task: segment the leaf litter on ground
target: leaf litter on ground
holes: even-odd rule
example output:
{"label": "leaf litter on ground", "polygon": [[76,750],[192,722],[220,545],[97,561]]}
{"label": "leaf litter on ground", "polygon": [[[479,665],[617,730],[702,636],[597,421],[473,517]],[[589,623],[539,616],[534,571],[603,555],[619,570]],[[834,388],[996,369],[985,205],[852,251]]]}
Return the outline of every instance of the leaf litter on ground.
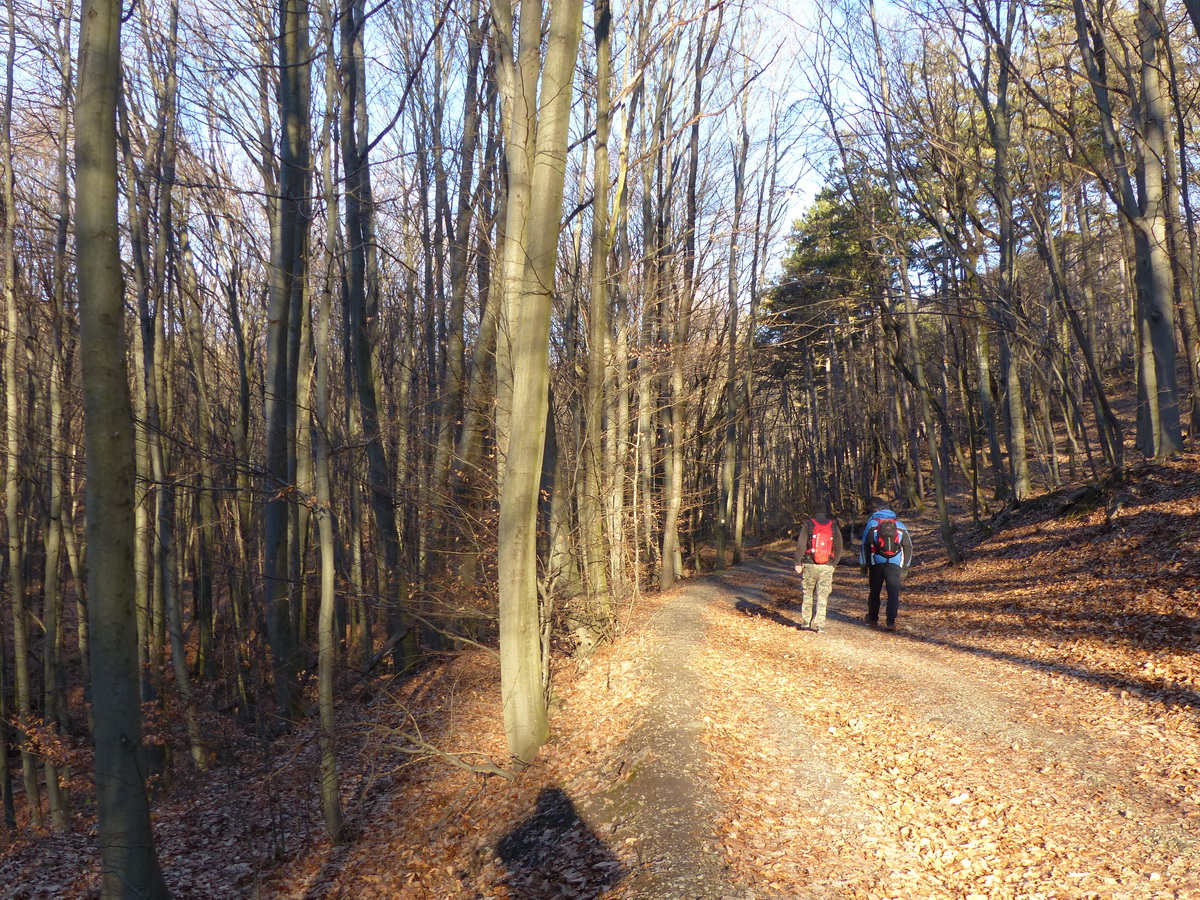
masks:
{"label": "leaf litter on ground", "polygon": [[[772,599],[760,615],[717,603],[708,610],[708,636],[694,666],[705,682],[701,738],[719,808],[712,835],[743,898],[906,898],[1151,900],[1200,896],[1200,456],[1132,469],[1122,481],[1076,499],[1066,490],[1029,501],[998,529],[962,528],[965,564],[949,567],[934,546],[935,523],[913,518],[922,562],[905,583],[900,632],[888,634],[860,627],[865,588],[853,565],[838,570],[829,631],[817,636],[795,629],[800,599],[786,543],[763,548],[777,564],[765,588]],[[462,770],[436,755],[413,755],[403,736],[417,726],[423,741],[459,758],[506,766],[494,657],[480,652],[445,657],[408,682],[385,685],[339,711],[340,768],[350,841],[337,846],[324,837],[316,794],[317,741],[306,729],[202,775],[184,776],[155,802],[158,849],[176,898],[431,898],[633,898],[631,873],[645,866],[636,837],[588,811],[640,770],[623,746],[630,732],[656,712],[647,705],[649,660],[666,649],[648,644],[646,621],[687,586],[635,603],[619,640],[600,649],[586,669],[558,654],[554,661],[554,738],[534,765],[512,781]],[[68,835],[25,832],[0,838],[0,897],[98,897],[94,822],[78,812]],[[745,567],[722,576],[731,589],[764,584],[760,570]]]}

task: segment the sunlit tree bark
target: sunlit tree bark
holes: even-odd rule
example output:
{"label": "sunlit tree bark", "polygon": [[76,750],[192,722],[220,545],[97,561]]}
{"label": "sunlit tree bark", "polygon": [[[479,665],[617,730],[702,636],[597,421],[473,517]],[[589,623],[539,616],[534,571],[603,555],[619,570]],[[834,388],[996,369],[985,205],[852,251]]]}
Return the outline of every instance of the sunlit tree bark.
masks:
{"label": "sunlit tree bark", "polygon": [[599,630],[606,628],[611,609],[605,544],[604,513],[604,471],[603,423],[606,391],[607,362],[610,350],[609,332],[610,182],[609,140],[611,121],[611,46],[612,10],[607,0],[597,0],[594,7],[594,31],[596,47],[596,115],[592,210],[592,235],[590,255],[590,306],[588,312],[588,348],[584,415],[585,429],[582,466],[582,489],[579,497],[582,553],[589,592],[594,604],[597,621],[592,625]]}
{"label": "sunlit tree bark", "polygon": [[[515,758],[529,763],[548,736],[546,698],[543,692],[536,545],[539,484],[541,480],[548,398],[549,332],[560,217],[564,190],[567,134],[575,64],[582,25],[582,0],[553,0],[544,64],[540,64],[541,2],[521,0],[519,53],[511,50],[513,8],[504,0],[493,0],[492,8],[502,52],[499,66],[507,71],[506,134],[509,141],[510,206],[506,242],[514,246],[504,254],[512,380],[509,434],[501,499],[499,535],[499,580],[502,701],[509,749]],[[527,172],[527,215],[513,215],[514,187]]]}
{"label": "sunlit tree bark", "polygon": [[1182,445],[1176,374],[1172,272],[1167,254],[1166,222],[1163,207],[1163,174],[1164,132],[1166,115],[1159,71],[1163,40],[1161,5],[1149,0],[1139,1],[1137,23],[1141,78],[1129,80],[1139,88],[1136,100],[1141,126],[1137,151],[1139,197],[1135,190],[1135,182],[1124,147],[1118,139],[1107,76],[1102,12],[1090,13],[1083,0],[1073,0],[1077,42],[1094,95],[1105,151],[1116,175],[1113,197],[1133,234],[1138,302],[1137,322],[1140,340],[1138,446],[1145,455],[1162,458],[1177,453]]}

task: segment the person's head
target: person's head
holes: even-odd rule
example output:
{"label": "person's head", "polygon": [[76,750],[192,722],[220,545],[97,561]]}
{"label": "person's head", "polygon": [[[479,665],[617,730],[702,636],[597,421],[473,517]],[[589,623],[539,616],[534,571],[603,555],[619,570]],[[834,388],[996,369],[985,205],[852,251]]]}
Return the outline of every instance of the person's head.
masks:
{"label": "person's head", "polygon": [[830,499],[826,496],[818,495],[812,502],[810,506],[811,512],[811,516],[815,517],[820,516],[832,517],[832,505]]}
{"label": "person's head", "polygon": [[876,496],[870,499],[869,504],[870,512],[877,512],[889,508],[888,502],[882,498]]}

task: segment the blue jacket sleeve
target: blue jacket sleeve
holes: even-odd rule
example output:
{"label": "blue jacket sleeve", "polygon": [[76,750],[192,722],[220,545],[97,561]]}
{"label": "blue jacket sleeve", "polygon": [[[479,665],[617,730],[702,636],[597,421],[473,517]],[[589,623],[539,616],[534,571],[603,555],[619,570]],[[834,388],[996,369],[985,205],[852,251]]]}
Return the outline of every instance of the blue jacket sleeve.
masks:
{"label": "blue jacket sleeve", "polygon": [[870,517],[864,526],[860,541],[859,556],[859,565],[864,566],[869,565],[870,555],[868,551],[870,532],[875,523],[874,517]]}

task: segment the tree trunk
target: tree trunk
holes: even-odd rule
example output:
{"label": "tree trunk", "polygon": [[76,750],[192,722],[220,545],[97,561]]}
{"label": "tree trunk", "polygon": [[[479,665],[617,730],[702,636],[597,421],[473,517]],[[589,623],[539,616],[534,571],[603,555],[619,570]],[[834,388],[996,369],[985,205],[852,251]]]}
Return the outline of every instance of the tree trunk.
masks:
{"label": "tree trunk", "polygon": [[377,366],[379,313],[373,202],[370,174],[363,40],[366,12],[364,0],[344,0],[340,16],[342,98],[341,115],[342,160],[347,184],[344,199],[348,266],[344,284],[348,322],[349,362],[353,375],[363,440],[366,445],[368,492],[383,547],[382,593],[390,638],[397,638],[392,654],[394,669],[402,671],[415,662],[417,633],[409,620],[407,579],[401,563],[400,538],[396,524],[393,482],[379,422],[380,389]]}
{"label": "tree trunk", "polygon": [[[64,426],[66,419],[63,401],[66,373],[63,332],[66,327],[67,244],[70,209],[69,161],[70,107],[65,101],[73,79],[70,29],[64,26],[59,33],[59,64],[64,101],[60,107],[57,136],[57,185],[58,211],[55,235],[55,260],[51,301],[53,305],[48,405],[50,445],[48,480],[49,493],[45,534],[46,560],[44,583],[46,638],[44,654],[44,701],[43,718],[48,726],[58,731],[66,724],[68,716],[63,685],[62,659],[65,643],[63,639],[61,560],[65,531],[72,523],[64,524],[66,479],[63,465],[70,452]],[[60,783],[58,765],[48,758],[45,776],[52,823],[55,831],[65,831],[69,826],[69,792]],[[64,20],[70,22],[75,5],[69,0],[64,8]],[[68,770],[62,773],[64,786],[71,781]]]}
{"label": "tree trunk", "polygon": [[6,406],[5,449],[5,511],[14,640],[15,710],[26,801],[31,824],[38,827],[42,821],[37,761],[29,746],[29,734],[33,717],[27,601],[24,577],[24,520],[22,509],[21,447],[24,427],[21,421],[22,389],[18,369],[18,360],[26,330],[17,304],[16,235],[13,150],[11,137],[16,43],[15,13],[12,0],[7,5],[9,39],[0,136],[0,174],[2,178],[4,220],[0,248],[7,333],[4,345],[4,373]]}
{"label": "tree trunk", "polygon": [[596,0],[594,7],[594,28],[596,47],[596,120],[593,180],[590,294],[586,396],[584,407],[585,430],[581,464],[583,480],[579,501],[580,513],[580,541],[590,600],[597,620],[592,626],[606,627],[612,611],[605,557],[604,492],[605,469],[604,465],[603,428],[606,388],[607,360],[610,348],[609,327],[610,186],[609,140],[611,119],[611,34],[612,18],[609,0]]}
{"label": "tree trunk", "polygon": [[615,591],[624,596],[629,586],[630,541],[627,526],[627,481],[633,443],[630,433],[631,426],[629,356],[631,335],[629,267],[630,263],[629,214],[629,152],[637,111],[644,89],[644,79],[639,77],[631,89],[624,113],[623,133],[617,161],[616,186],[610,223],[609,247],[615,246],[614,314],[610,329],[613,339],[612,369],[607,405],[606,468],[609,473],[608,505],[609,569]]}
{"label": "tree trunk", "polygon": [[[528,215],[509,222],[521,226],[506,235],[506,241],[515,244],[506,259],[524,259],[522,266],[506,266],[503,277],[517,285],[507,287],[508,296],[520,302],[508,305],[512,368],[512,392],[509,437],[500,506],[499,563],[501,682],[505,727],[510,753],[519,760],[530,763],[548,736],[546,697],[542,690],[541,641],[537,580],[536,535],[548,399],[549,331],[559,229],[548,224],[560,222],[565,178],[566,146],[574,69],[582,23],[582,0],[557,0],[553,2],[538,107],[533,109],[540,52],[541,4],[535,0],[520,0],[521,54],[511,53],[512,11],[503,0],[494,0],[492,8],[504,54],[500,68],[510,68],[510,84],[516,88],[505,108],[511,156],[525,157],[530,139],[537,140],[530,174]],[[522,160],[509,167],[510,181],[519,177]]]}
{"label": "tree trunk", "polygon": [[267,324],[267,351],[265,400],[267,500],[264,516],[264,603],[272,655],[277,715],[286,721],[295,716],[297,699],[297,661],[288,577],[289,549],[288,545],[292,476],[295,465],[295,431],[291,426],[297,383],[296,360],[289,351],[292,324],[297,316],[307,271],[306,255],[310,188],[310,55],[307,0],[280,0],[277,45],[280,73],[278,91],[280,132],[278,197],[272,222],[270,297]]}
{"label": "tree trunk", "polygon": [[[21,330],[17,305],[16,286],[14,161],[12,141],[12,121],[16,35],[14,1],[6,4],[8,39],[6,58],[3,107],[0,111],[0,174],[2,182],[4,220],[0,243],[0,252],[7,331],[4,349],[4,369],[6,389],[5,480],[10,589],[12,599],[16,690],[17,741],[20,751],[26,798],[31,824],[40,825],[41,815],[35,758],[28,749],[27,730],[30,724],[31,706],[27,616],[21,547],[23,531],[19,508],[20,496],[19,454],[20,444],[19,401],[20,393],[16,369]],[[5,740],[0,751],[7,755],[12,734],[5,720]],[[6,758],[3,771],[5,791],[10,790]]]}
{"label": "tree trunk", "polygon": [[153,846],[148,800],[142,775],[140,699],[133,600],[133,437],[123,313],[123,285],[119,247],[115,120],[120,68],[120,4],[111,0],[85,0],[81,17],[75,122],[77,183],[76,250],[88,467],[88,539],[91,559],[89,575],[96,781],[105,900],[170,897]]}
{"label": "tree trunk", "polygon": [[735,155],[733,216],[727,265],[728,269],[727,293],[728,311],[728,350],[726,363],[724,439],[722,453],[721,480],[717,527],[717,552],[716,567],[719,571],[725,567],[726,544],[733,538],[735,563],[739,559],[734,526],[735,504],[735,489],[738,473],[739,430],[742,425],[739,399],[743,396],[738,369],[740,342],[738,328],[740,300],[738,290],[738,259],[741,247],[739,243],[746,167],[750,138],[745,122],[746,108],[743,98],[741,145]]}
{"label": "tree trunk", "polygon": [[219,520],[214,492],[216,478],[213,463],[216,453],[212,394],[205,357],[203,310],[199,280],[192,254],[189,225],[185,222],[178,228],[179,264],[182,269],[183,302],[186,333],[199,413],[199,489],[193,505],[196,543],[195,554],[194,613],[198,621],[199,634],[197,668],[205,678],[214,678],[217,672],[214,642],[215,613],[213,548],[219,543],[211,535]]}
{"label": "tree trunk", "polygon": [[1143,328],[1147,331],[1153,354],[1153,385],[1147,385],[1147,406],[1149,443],[1141,448],[1146,455],[1161,459],[1179,454],[1183,447],[1176,370],[1174,279],[1170,257],[1164,185],[1167,113],[1161,78],[1164,56],[1163,8],[1161,0],[1138,0],[1138,34],[1141,63],[1140,80],[1143,129],[1141,152],[1142,221],[1137,232],[1142,250],[1138,258],[1138,273],[1144,288]]}
{"label": "tree trunk", "polygon": [[1009,463],[1013,496],[1019,503],[1027,499],[1030,489],[1026,444],[1025,405],[1017,356],[1013,349],[1017,324],[1015,284],[1016,243],[1008,159],[1011,139],[1011,116],[1008,93],[1011,77],[1010,53],[1016,6],[1011,0],[1006,5],[1006,20],[1003,24],[1005,44],[996,51],[999,67],[995,99],[990,120],[994,154],[993,165],[994,188],[999,216],[999,277],[998,318],[1002,327],[1001,367],[1005,386],[1006,420],[1008,427]]}
{"label": "tree trunk", "polygon": [[1103,21],[1092,22],[1082,0],[1073,0],[1077,42],[1096,104],[1104,149],[1114,171],[1116,183],[1112,195],[1124,219],[1123,227],[1132,232],[1133,257],[1136,263],[1137,305],[1137,339],[1141,352],[1139,386],[1138,447],[1143,453],[1160,459],[1175,454],[1182,446],[1175,364],[1173,292],[1163,204],[1162,162],[1164,150],[1165,114],[1158,69],[1162,46],[1161,5],[1149,0],[1140,0],[1137,22],[1141,68],[1135,105],[1141,125],[1139,180],[1143,193],[1139,202],[1123,147],[1118,140],[1105,69],[1102,65],[1107,51],[1103,44]]}
{"label": "tree trunk", "polygon": [[[449,253],[450,296],[445,347],[445,363],[442,381],[443,413],[438,424],[438,440],[434,471],[437,482],[434,493],[440,505],[454,495],[453,488],[459,470],[453,452],[461,436],[461,427],[467,424],[465,402],[467,393],[466,348],[464,329],[469,272],[469,245],[475,206],[474,187],[474,169],[476,152],[479,144],[482,101],[478,86],[483,44],[483,24],[480,20],[480,0],[471,0],[468,16],[469,27],[463,129],[463,141],[453,235]],[[464,534],[458,534],[459,542],[452,549],[462,553]],[[455,510],[448,513],[462,523]],[[440,528],[450,523],[438,522]]]}
{"label": "tree trunk", "polygon": [[670,339],[671,359],[668,383],[667,430],[665,505],[659,579],[660,588],[666,590],[683,574],[679,533],[679,519],[683,504],[685,449],[688,415],[684,368],[696,290],[696,230],[698,218],[698,195],[700,132],[704,80],[721,28],[725,7],[717,7],[718,18],[709,41],[708,20],[710,8],[706,6],[700,18],[693,67],[692,102],[684,218],[683,279],[677,295],[678,307]]}
{"label": "tree trunk", "polygon": [[[1179,310],[1188,362],[1188,371],[1191,394],[1188,417],[1189,440],[1194,444],[1200,433],[1200,251],[1191,196],[1192,167],[1188,154],[1187,121],[1180,92],[1175,53],[1167,39],[1163,48],[1169,63],[1169,85],[1173,110],[1175,114],[1175,139],[1168,140],[1167,193],[1167,209],[1172,225],[1173,240],[1172,259],[1175,265],[1176,302]],[[1183,244],[1187,245],[1187,262],[1183,257]],[[1181,207],[1184,215],[1183,224],[1178,220]]]}
{"label": "tree trunk", "polygon": [[315,328],[315,379],[312,415],[308,423],[313,451],[313,468],[321,579],[320,603],[318,617],[318,697],[321,754],[319,791],[326,830],[332,840],[339,841],[344,833],[336,755],[334,682],[336,655],[335,629],[336,589],[336,567],[329,403],[329,360],[332,313],[336,295],[333,286],[340,269],[337,263],[339,206],[335,183],[332,126],[337,105],[338,82],[330,0],[321,0],[320,8],[323,27],[328,39],[325,78],[326,110],[321,144],[325,148],[322,168],[326,210],[326,231],[324,251],[325,273]]}

